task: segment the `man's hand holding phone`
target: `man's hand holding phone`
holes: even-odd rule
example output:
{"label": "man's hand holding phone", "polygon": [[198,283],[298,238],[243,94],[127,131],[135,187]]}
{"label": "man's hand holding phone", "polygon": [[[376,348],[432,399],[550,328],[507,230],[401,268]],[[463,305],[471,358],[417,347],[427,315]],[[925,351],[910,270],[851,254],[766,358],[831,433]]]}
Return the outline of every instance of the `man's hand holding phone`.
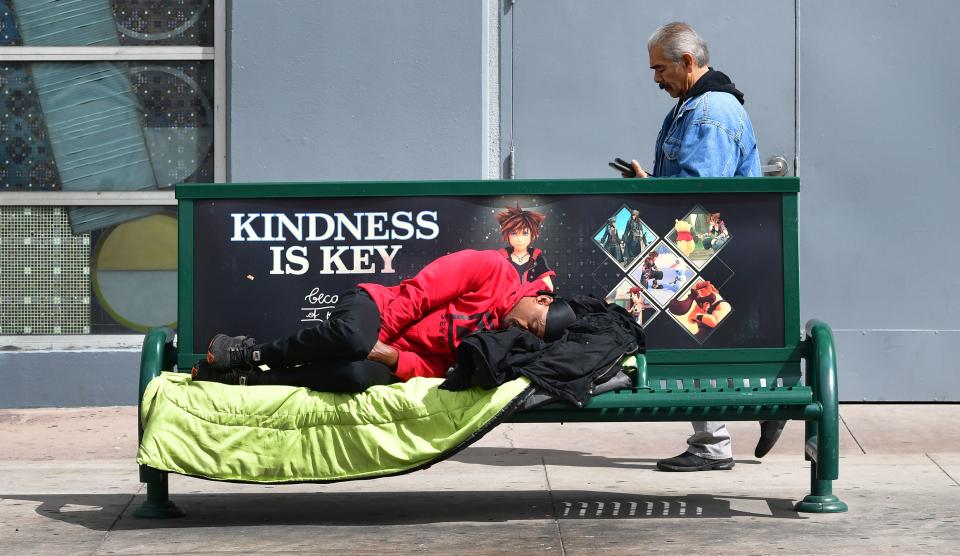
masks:
{"label": "man's hand holding phone", "polygon": [[615,170],[620,172],[623,178],[632,178],[636,177],[643,178],[649,177],[649,175],[643,170],[638,161],[634,160],[628,162],[621,158],[617,157],[613,162],[609,162],[608,165]]}

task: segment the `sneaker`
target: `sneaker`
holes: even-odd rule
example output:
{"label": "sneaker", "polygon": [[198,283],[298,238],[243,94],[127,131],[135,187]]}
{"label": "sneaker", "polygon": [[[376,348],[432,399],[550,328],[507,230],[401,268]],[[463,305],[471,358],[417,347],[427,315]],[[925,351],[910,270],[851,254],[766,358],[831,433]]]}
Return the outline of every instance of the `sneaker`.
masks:
{"label": "sneaker", "polygon": [[728,470],[733,468],[735,464],[733,458],[719,459],[709,459],[698,456],[689,452],[685,452],[672,458],[661,460],[657,462],[657,468],[662,471],[681,472],[697,471],[720,470]]}
{"label": "sneaker", "polygon": [[755,458],[763,458],[773,447],[779,439],[787,421],[760,421],[761,430],[761,434],[755,449]]}
{"label": "sneaker", "polygon": [[191,370],[191,378],[195,381],[207,381],[220,382],[220,378],[223,374],[223,371],[219,371],[214,369],[208,364],[206,360],[201,359],[194,364]]}
{"label": "sneaker", "polygon": [[217,370],[204,360],[198,360],[191,369],[191,376],[193,381],[205,381],[214,382],[231,385],[253,385],[255,381],[253,371],[244,369],[235,368],[224,370]]}
{"label": "sneaker", "polygon": [[231,337],[224,334],[217,334],[209,343],[206,362],[215,370],[226,370],[234,368],[251,368],[259,358],[259,351],[255,352],[251,349],[256,345],[256,340],[250,337],[244,336]]}

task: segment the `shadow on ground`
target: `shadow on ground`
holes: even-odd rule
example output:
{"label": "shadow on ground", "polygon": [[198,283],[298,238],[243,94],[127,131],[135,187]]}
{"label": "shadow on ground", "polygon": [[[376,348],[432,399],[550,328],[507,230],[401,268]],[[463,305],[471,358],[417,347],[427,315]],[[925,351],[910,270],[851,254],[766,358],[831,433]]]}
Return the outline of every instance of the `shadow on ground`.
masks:
{"label": "shadow on ground", "polygon": [[[543,464],[582,467],[598,467],[655,470],[658,458],[614,458],[576,451],[552,449],[529,449],[505,447],[474,447],[464,449],[449,459],[463,463],[499,466],[522,466]],[[737,459],[736,465],[757,465],[762,462],[756,460],[745,460]]]}
{"label": "shadow on ground", "polygon": [[[138,519],[131,514],[143,501],[143,495],[115,494],[0,495],[4,503],[16,505],[38,504],[35,511],[42,516],[96,530],[131,530],[169,528],[293,525],[366,526],[420,524],[450,522],[497,522],[552,519],[569,520],[598,519],[727,518],[741,516],[782,519],[805,519],[792,509],[792,501],[785,499],[734,497],[717,498],[711,495],[657,496],[590,491],[521,491],[510,492],[490,491],[374,492],[352,493],[257,493],[187,494],[173,495],[172,500],[187,513],[186,517],[171,519]],[[732,505],[746,505],[758,512],[736,510]]]}

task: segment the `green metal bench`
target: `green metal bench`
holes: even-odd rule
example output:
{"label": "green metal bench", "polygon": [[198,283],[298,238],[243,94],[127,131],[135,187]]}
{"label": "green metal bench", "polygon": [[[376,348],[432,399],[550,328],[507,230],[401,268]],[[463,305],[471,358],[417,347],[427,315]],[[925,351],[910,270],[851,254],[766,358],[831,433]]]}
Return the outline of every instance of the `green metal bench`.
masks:
{"label": "green metal bench", "polygon": [[[580,195],[662,199],[677,195],[696,195],[699,199],[753,200],[766,195],[779,199],[780,242],[782,249],[783,342],[775,347],[752,347],[651,349],[639,358],[634,388],[597,395],[581,409],[555,403],[514,414],[512,422],[615,422],[800,420],[805,422],[805,457],[810,463],[810,492],[794,508],[804,512],[843,512],[848,508],[831,490],[839,471],[839,424],[836,355],[831,330],[826,323],[810,320],[802,336],[799,323],[799,286],[797,204],[799,181],[795,178],[757,178],[745,179],[655,180],[594,180],[385,183],[188,185],[178,187],[180,233],[179,242],[179,345],[174,346],[174,332],[168,328],[151,329],[144,341],[140,373],[140,400],[149,381],[165,370],[187,369],[202,356],[194,338],[196,284],[194,266],[198,203],[232,199],[293,199],[485,195]],[[140,479],[147,484],[147,499],[134,515],[141,517],[173,517],[183,514],[169,499],[167,473],[141,466]]]}

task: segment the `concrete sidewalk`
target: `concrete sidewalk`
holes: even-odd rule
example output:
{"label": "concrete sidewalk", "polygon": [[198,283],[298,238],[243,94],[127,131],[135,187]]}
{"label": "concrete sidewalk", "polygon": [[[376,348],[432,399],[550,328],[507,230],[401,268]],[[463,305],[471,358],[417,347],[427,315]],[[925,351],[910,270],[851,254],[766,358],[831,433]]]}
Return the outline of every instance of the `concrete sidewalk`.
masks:
{"label": "concrete sidewalk", "polygon": [[738,463],[733,471],[674,474],[655,471],[655,459],[679,454],[690,428],[684,423],[597,424],[504,424],[456,457],[424,471],[398,477],[324,485],[259,486],[209,482],[171,475],[172,498],[189,516],[169,521],[139,520],[130,515],[144,497],[136,466],[136,407],[0,410],[0,554],[183,554],[187,553],[494,554],[652,554],[960,553],[960,405],[842,405],[841,475],[834,492],[851,507],[847,514],[797,514],[791,504],[808,493],[808,466],[802,459],[802,423],[790,422],[777,448],[761,462],[751,457],[759,428],[756,423],[731,423]]}

